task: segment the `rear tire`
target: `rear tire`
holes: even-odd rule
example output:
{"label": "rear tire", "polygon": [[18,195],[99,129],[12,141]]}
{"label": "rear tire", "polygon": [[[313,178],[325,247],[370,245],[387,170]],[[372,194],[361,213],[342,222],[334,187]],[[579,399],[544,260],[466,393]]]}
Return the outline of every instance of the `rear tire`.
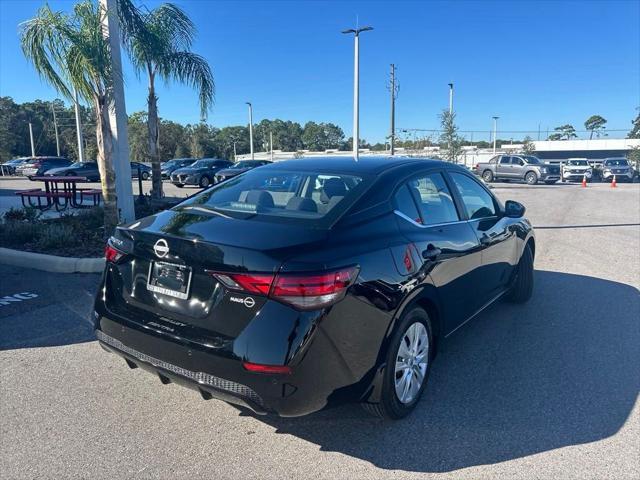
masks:
{"label": "rear tire", "polygon": [[419,307],[415,307],[403,315],[390,342],[385,361],[380,402],[362,404],[364,409],[372,415],[382,418],[396,420],[404,417],[413,411],[419,401],[427,383],[431,367],[434,350],[432,330],[430,319],[426,311]]}
{"label": "rear tire", "polygon": [[493,182],[494,178],[493,172],[490,170],[486,170],[482,173],[482,177],[484,181],[488,183]]}
{"label": "rear tire", "polygon": [[532,252],[530,246],[527,244],[524,249],[523,253],[517,266],[515,282],[506,297],[507,300],[514,303],[526,303],[531,297],[534,283],[533,270],[534,261]]}
{"label": "rear tire", "polygon": [[141,176],[142,180],[148,180],[149,178],[149,173],[145,171],[143,171],[142,173],[141,171]]}

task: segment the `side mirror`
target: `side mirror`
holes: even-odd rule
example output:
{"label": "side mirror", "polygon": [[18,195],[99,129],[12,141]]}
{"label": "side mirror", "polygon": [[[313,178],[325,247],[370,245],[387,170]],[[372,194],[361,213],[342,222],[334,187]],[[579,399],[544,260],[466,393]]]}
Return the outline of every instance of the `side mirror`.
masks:
{"label": "side mirror", "polygon": [[512,218],[521,218],[524,216],[526,209],[521,203],[511,200],[507,200],[505,204],[505,216]]}

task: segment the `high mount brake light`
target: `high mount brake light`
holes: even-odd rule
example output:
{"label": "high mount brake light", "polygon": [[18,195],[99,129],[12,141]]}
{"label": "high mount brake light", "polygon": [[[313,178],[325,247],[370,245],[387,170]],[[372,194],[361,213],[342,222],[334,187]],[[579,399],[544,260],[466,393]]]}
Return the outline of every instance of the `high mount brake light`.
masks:
{"label": "high mount brake light", "polygon": [[249,292],[267,296],[281,302],[289,304],[300,310],[312,310],[328,306],[335,303],[344,297],[348,288],[353,284],[357,277],[359,270],[357,266],[352,266],[330,271],[307,273],[253,274],[213,273],[214,277],[229,289]]}

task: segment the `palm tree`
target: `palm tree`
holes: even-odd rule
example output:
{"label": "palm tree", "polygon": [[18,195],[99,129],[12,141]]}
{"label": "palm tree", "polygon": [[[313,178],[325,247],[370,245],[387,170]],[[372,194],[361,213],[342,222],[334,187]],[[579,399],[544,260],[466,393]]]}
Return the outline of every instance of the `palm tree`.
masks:
{"label": "palm tree", "polygon": [[[215,87],[212,73],[206,59],[190,51],[195,33],[195,26],[183,10],[172,4],[163,4],[148,13],[142,13],[142,28],[136,32],[129,31],[125,28],[125,42],[137,73],[145,72],[148,79],[148,115],[149,155],[152,165],[153,180],[152,195],[159,199],[162,195],[162,184],[160,170],[159,143],[159,124],[155,86],[155,80],[159,77],[166,81],[172,80],[190,85],[198,90],[201,116],[204,121],[214,99]],[[131,0],[120,0],[126,2]]]}
{"label": "palm tree", "polygon": [[112,96],[112,81],[111,54],[108,41],[103,37],[102,20],[106,14],[105,10],[89,0],[85,0],[74,7],[72,14],[52,11],[47,4],[39,9],[36,17],[21,24],[20,36],[22,49],[27,59],[31,61],[40,76],[57,90],[60,94],[73,101],[72,89],[75,89],[82,98],[92,106],[95,116],[98,153],[97,161],[101,175],[106,231],[108,235],[118,223],[118,213],[116,204],[115,173],[113,165],[113,138],[109,120],[109,107]]}

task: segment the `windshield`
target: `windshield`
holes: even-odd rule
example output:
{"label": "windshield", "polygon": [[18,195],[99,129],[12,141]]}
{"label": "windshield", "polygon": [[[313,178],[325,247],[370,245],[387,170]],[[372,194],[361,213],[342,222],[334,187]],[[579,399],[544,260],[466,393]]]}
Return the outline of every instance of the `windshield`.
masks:
{"label": "windshield", "polygon": [[567,163],[567,165],[576,166],[583,166],[588,167],[589,165],[587,160],[568,160]]}
{"label": "windshield", "polygon": [[214,165],[216,161],[214,160],[199,160],[194,163],[189,166],[189,167],[196,168],[201,168],[210,167],[214,166]]}
{"label": "windshield", "polygon": [[238,169],[250,167],[259,165],[256,161],[240,161],[229,167],[231,169]]}
{"label": "windshield", "polygon": [[181,210],[209,211],[230,217],[247,220],[253,218],[270,221],[308,225],[312,227],[321,227],[318,221],[326,218],[328,223],[354,201],[365,188],[363,178],[351,175],[314,172],[267,170],[261,168],[250,170],[241,176],[236,177],[191,198],[174,208]]}
{"label": "windshield", "polygon": [[626,159],[613,159],[611,160],[606,160],[604,163],[605,166],[628,166],[628,163]]}
{"label": "windshield", "polygon": [[544,162],[541,162],[537,157],[528,155],[523,157],[527,162],[529,164],[541,164]]}

